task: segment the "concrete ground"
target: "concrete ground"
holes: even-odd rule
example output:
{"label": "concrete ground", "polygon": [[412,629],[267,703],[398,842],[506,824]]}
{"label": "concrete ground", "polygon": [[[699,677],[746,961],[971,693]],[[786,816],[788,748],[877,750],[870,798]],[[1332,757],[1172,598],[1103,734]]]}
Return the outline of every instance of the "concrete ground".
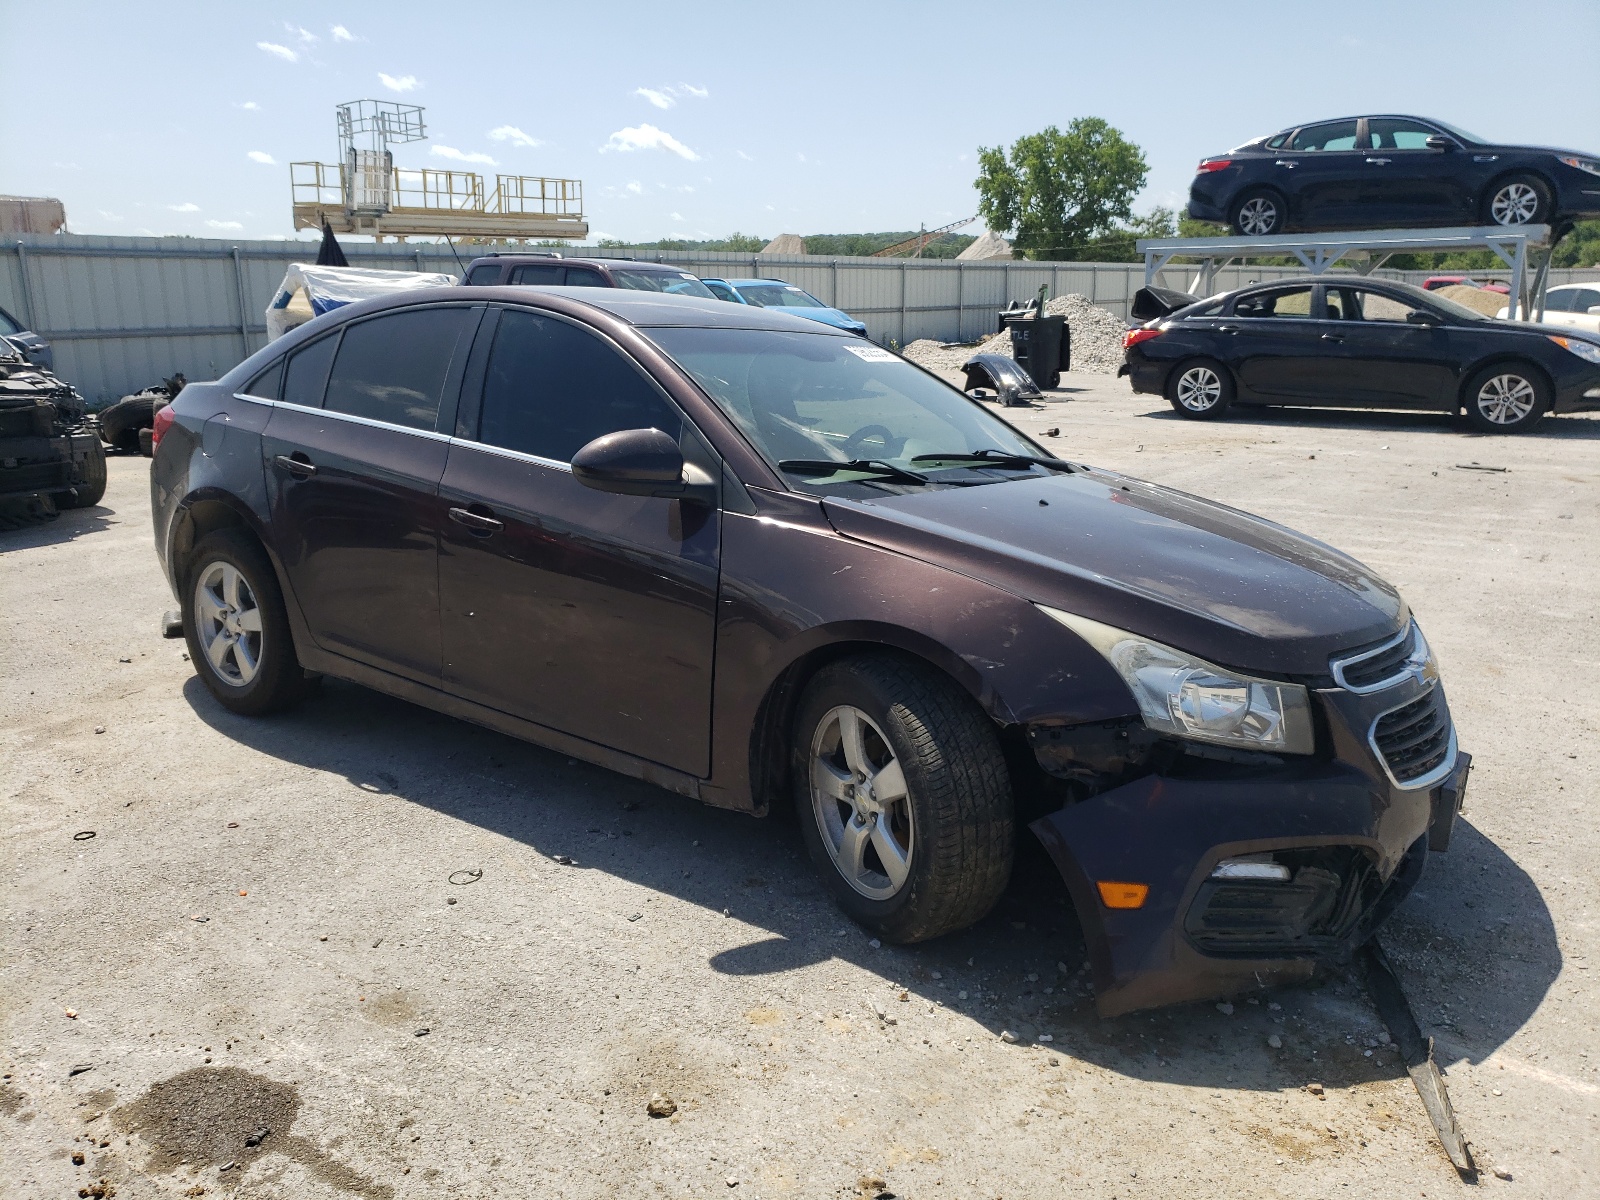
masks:
{"label": "concrete ground", "polygon": [[[1439,1197],[1464,1192],[1359,986],[1343,975],[1224,1008],[1209,1003],[1101,1022],[1084,994],[1081,944],[1060,883],[1030,857],[999,910],[971,932],[913,949],[875,948],[827,902],[789,824],[730,815],[349,685],[332,683],[298,712],[265,721],[238,719],[215,706],[157,620],[172,603],[151,549],[145,460],[115,458],[104,505],[0,536],[0,818],[4,825],[0,1194],[17,1197],[850,1197]],[[1597,813],[1600,417],[1558,417],[1525,437],[1477,437],[1445,417],[1317,411],[1250,413],[1199,425],[1105,377],[1072,377],[1040,408],[1006,414],[1063,453],[1262,513],[1353,552],[1402,587],[1438,653],[1473,774],[1464,823],[1385,934],[1486,1172],[1481,1190],[1530,1197],[1596,1195],[1600,1176],[1600,1004],[1595,1000]],[[646,1115],[656,1092],[677,1106],[670,1118]]]}

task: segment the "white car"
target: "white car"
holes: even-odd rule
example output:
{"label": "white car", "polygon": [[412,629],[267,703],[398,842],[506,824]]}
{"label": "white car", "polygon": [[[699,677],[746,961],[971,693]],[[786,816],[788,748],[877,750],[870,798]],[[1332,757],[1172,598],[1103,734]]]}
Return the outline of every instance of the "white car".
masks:
{"label": "white car", "polygon": [[[1587,283],[1555,286],[1548,288],[1544,323],[1577,328],[1593,333],[1600,333],[1600,283]],[[1500,319],[1507,319],[1509,309],[1503,307],[1495,315]]]}

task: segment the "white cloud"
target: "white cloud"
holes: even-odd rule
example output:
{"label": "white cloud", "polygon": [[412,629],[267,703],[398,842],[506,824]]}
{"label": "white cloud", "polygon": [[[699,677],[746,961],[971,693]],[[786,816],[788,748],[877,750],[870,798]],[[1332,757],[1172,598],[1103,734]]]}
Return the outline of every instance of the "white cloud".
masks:
{"label": "white cloud", "polygon": [[98,215],[109,221],[116,222],[120,222],[124,220],[123,216],[104,210],[98,210]]}
{"label": "white cloud", "polygon": [[256,101],[247,101],[236,105],[242,109],[250,111],[260,111],[261,106]]}
{"label": "white cloud", "polygon": [[299,58],[298,54],[287,46],[263,41],[257,43],[258,49],[291,63],[297,62]]}
{"label": "white cloud", "polygon": [[611,134],[606,146],[601,148],[601,152],[613,150],[625,152],[640,150],[665,149],[689,161],[698,161],[700,156],[671,135],[652,125],[642,124],[635,127],[627,127]]}
{"label": "white cloud", "polygon": [[543,142],[530,136],[519,128],[508,124],[500,126],[490,131],[488,135],[493,140],[509,142],[513,145],[523,147],[539,147]]}
{"label": "white cloud", "polygon": [[674,211],[668,215],[672,220],[682,222],[684,219],[680,213]]}
{"label": "white cloud", "polygon": [[408,75],[397,78],[386,73],[380,72],[378,77],[385,88],[398,93],[402,93],[413,90],[419,85],[416,76]]}
{"label": "white cloud", "polygon": [[331,33],[332,39],[336,42],[354,42],[354,38],[347,28],[341,25],[336,25],[331,28]]}
{"label": "white cloud", "polygon": [[275,161],[270,154],[257,150],[248,151],[247,157],[254,162],[266,165],[275,165]]}
{"label": "white cloud", "polygon": [[316,35],[302,27],[285,23],[284,30],[297,38],[303,46],[311,46],[320,40]]}
{"label": "white cloud", "polygon": [[643,97],[654,106],[660,109],[669,109],[675,105],[676,101],[674,97],[667,92],[642,87],[637,89],[634,94]]}
{"label": "white cloud", "polygon": [[226,221],[209,220],[205,223],[209,227],[221,230],[242,230],[243,226],[241,223],[234,221]]}
{"label": "white cloud", "polygon": [[460,162],[496,165],[496,160],[486,154],[479,152],[466,152],[450,146],[435,144],[430,151],[432,155]]}
{"label": "white cloud", "polygon": [[741,150],[738,150],[737,153],[739,158],[750,163],[756,161],[753,157]]}
{"label": "white cloud", "polygon": [[191,202],[186,202],[182,204],[168,206],[172,211],[185,213],[201,211],[199,206]]}
{"label": "white cloud", "polygon": [[708,89],[701,87],[697,87],[686,83],[681,85],[682,92],[686,93],[696,98],[701,99],[707,98],[709,94]]}
{"label": "white cloud", "polygon": [[806,156],[802,153],[797,152],[796,157],[799,162],[804,163],[807,161]]}
{"label": "white cloud", "polygon": [[670,86],[657,89],[644,87],[637,88],[633,94],[644,98],[656,108],[665,110],[675,106],[679,97],[686,95],[701,99],[707,98],[709,94],[708,89],[684,83],[676,86]]}
{"label": "white cloud", "polygon": [[631,181],[626,186],[626,190],[637,195],[642,193],[642,184],[638,181]]}

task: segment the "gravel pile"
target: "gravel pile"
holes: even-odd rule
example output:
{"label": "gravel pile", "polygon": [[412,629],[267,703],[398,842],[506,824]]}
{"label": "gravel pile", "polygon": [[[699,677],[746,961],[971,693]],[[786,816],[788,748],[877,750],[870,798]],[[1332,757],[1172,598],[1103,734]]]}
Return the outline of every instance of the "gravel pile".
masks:
{"label": "gravel pile", "polygon": [[[1046,312],[1051,315],[1065,315],[1071,334],[1071,365],[1073,371],[1114,375],[1125,359],[1121,342],[1126,325],[1121,319],[1095,305],[1082,295],[1071,294],[1050,299]],[[976,354],[987,353],[1011,356],[1010,334],[1002,332],[976,345],[951,346],[927,339],[912,342],[902,350],[906,357],[933,370],[959,370],[962,364]]]}

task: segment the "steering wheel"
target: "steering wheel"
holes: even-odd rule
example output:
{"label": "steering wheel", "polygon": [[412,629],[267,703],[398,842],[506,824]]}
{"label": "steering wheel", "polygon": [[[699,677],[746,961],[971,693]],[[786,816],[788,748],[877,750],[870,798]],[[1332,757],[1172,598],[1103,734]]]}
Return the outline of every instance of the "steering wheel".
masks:
{"label": "steering wheel", "polygon": [[[842,445],[842,449],[848,459],[886,458],[898,453],[904,444],[904,439],[897,439],[889,429],[881,425],[874,424],[862,427],[849,436]],[[872,447],[873,442],[878,443],[881,448]]]}

